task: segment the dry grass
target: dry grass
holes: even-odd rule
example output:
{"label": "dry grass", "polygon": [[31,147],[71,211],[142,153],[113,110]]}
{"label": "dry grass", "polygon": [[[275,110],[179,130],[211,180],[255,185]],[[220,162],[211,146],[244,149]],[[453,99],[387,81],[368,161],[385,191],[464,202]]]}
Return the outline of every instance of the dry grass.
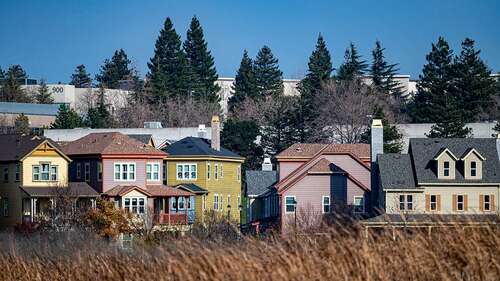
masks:
{"label": "dry grass", "polygon": [[0,268],[0,280],[214,280],[443,280],[500,280],[500,237],[498,228],[477,230],[450,229],[434,233],[431,238],[425,233],[398,234],[395,242],[391,235],[383,233],[366,238],[359,232],[354,231],[354,236],[332,231],[321,235],[302,235],[286,238],[272,238],[208,239],[202,240],[189,236],[166,238],[156,245],[139,243],[134,249],[123,250],[110,243],[85,235],[70,235],[58,233],[40,234],[26,238],[5,234],[1,237]]}

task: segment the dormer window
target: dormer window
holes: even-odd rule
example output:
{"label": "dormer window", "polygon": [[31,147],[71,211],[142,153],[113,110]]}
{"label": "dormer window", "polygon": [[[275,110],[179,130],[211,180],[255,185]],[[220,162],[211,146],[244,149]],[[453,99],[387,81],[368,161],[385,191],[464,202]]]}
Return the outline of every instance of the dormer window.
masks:
{"label": "dormer window", "polygon": [[471,161],[470,166],[470,173],[471,177],[476,177],[477,175],[477,162],[475,161]]}
{"label": "dormer window", "polygon": [[463,163],[463,167],[464,175],[465,179],[477,180],[482,178],[483,163],[486,159],[477,150],[473,148],[468,148],[462,156],[461,159]]}
{"label": "dormer window", "polygon": [[444,161],[443,166],[443,176],[448,177],[450,176],[450,162],[448,161]]}

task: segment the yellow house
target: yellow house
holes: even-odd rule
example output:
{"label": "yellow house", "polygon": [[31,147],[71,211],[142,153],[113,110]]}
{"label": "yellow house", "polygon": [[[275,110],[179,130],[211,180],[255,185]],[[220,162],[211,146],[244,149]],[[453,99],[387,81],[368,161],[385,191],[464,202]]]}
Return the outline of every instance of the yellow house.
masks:
{"label": "yellow house", "polygon": [[11,226],[24,221],[34,221],[43,216],[48,216],[51,211],[55,209],[56,198],[63,196],[68,196],[76,199],[81,205],[84,200],[90,205],[94,203],[98,193],[85,183],[68,183],[68,165],[71,160],[59,150],[58,146],[50,140],[42,137],[15,134],[0,135],[0,183],[0,226]]}
{"label": "yellow house", "polygon": [[179,186],[199,195],[195,197],[195,212],[197,220],[204,221],[204,215],[209,211],[213,211],[223,216],[228,216],[234,221],[240,222],[240,215],[242,191],[241,165],[244,161],[244,158],[220,146],[218,117],[215,116],[212,121],[212,141],[203,138],[189,137],[182,139],[166,148],[166,152],[169,154],[166,159],[166,164],[167,184],[173,186]]}

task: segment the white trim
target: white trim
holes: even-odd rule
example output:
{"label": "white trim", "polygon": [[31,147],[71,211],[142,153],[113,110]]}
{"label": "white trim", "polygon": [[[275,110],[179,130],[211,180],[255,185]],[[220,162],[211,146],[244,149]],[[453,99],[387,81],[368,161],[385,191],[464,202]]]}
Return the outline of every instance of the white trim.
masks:
{"label": "white trim", "polygon": [[[483,212],[489,212],[493,211],[492,208],[492,199],[491,201],[492,197],[491,194],[482,194],[483,198],[483,204],[482,208]],[[486,204],[486,200],[485,199],[487,195],[489,199],[488,205],[488,209],[485,208]]]}
{"label": "white trim", "polygon": [[216,164],[218,163],[214,164],[214,180],[218,180],[219,178],[218,172],[219,174],[218,164]]}
{"label": "white trim", "polygon": [[[136,181],[137,177],[137,167],[136,162],[113,162],[113,177],[114,181],[131,182]],[[122,169],[124,165],[127,165],[127,179],[124,180],[123,177],[123,169]],[[134,179],[130,179],[130,175],[131,173],[129,168],[132,164],[134,167],[133,176],[134,174]],[[119,177],[117,180],[116,175],[117,171],[116,169],[116,165],[118,165],[120,166],[119,173]]]}
{"label": "white trim", "polygon": [[[192,180],[196,181],[197,179],[198,171],[198,167],[197,163],[191,162],[183,162],[179,163],[176,163],[176,178],[177,180],[194,181]],[[184,177],[184,172],[185,174],[184,167],[184,166],[188,166],[189,168],[189,177],[187,178]],[[179,167],[181,166],[183,167],[182,174],[182,178],[179,178]],[[193,166],[195,166],[195,177],[192,177],[192,173],[191,168]]]}
{"label": "white trim", "polygon": [[[322,196],[322,202],[321,200],[322,206],[322,212],[323,214],[327,213],[331,213],[331,203],[330,196]],[[328,205],[325,204],[325,198],[328,198]],[[328,212],[325,212],[325,206],[328,206]]]}
{"label": "white trim", "polygon": [[214,211],[219,210],[219,203],[220,205],[218,193],[214,193],[213,206],[212,205]]}
{"label": "white trim", "polygon": [[[354,208],[353,209],[353,213],[358,214],[366,213],[365,212],[365,203],[364,196],[353,196],[353,204]],[[361,198],[362,200],[363,205],[362,203],[363,211],[361,212],[357,212],[356,209],[356,204],[355,206],[356,200],[357,198]]]}
{"label": "white trim", "polygon": [[[456,194],[456,211],[459,212],[464,212],[465,210],[465,203],[466,199],[465,198],[465,194]],[[462,196],[463,199],[462,204],[462,208],[460,211],[459,206],[459,196]]]}
{"label": "white trim", "polygon": [[[438,205],[437,201],[438,203],[437,196],[439,195],[435,194],[429,194],[429,211],[437,211],[438,209]],[[435,203],[435,207],[433,210],[432,206],[433,202],[432,203],[432,199],[433,195],[435,199],[434,205]]]}
{"label": "white trim", "polygon": [[[160,170],[161,166],[160,162],[147,162],[145,167],[146,171],[146,181],[149,182],[161,182]],[[150,167],[150,171],[151,179],[148,179],[148,166]],[[155,173],[154,167],[157,166],[158,168],[158,169]],[[157,179],[154,178],[156,172],[157,176]]]}
{"label": "white trim", "polygon": [[475,148],[472,148],[467,154],[463,156],[460,160],[466,160],[471,153],[474,152],[481,160],[485,161],[487,159],[481,155]]}
{"label": "white trim", "polygon": [[435,156],[433,160],[438,160],[443,154],[444,153],[446,152],[453,157],[455,161],[461,160],[453,154],[448,148],[445,148],[442,152]]}
{"label": "white trim", "polygon": [[[284,204],[283,204],[285,209],[285,213],[288,214],[296,213],[297,206],[296,201],[297,203],[296,198],[296,196],[285,196]],[[288,204],[287,203],[287,198],[293,198],[293,199],[295,203],[296,204],[292,204],[294,207],[294,211],[287,211],[287,205],[290,205]]]}
{"label": "white trim", "polygon": [[211,163],[209,162],[207,162],[206,169],[207,169],[206,172],[207,180],[211,180]]}

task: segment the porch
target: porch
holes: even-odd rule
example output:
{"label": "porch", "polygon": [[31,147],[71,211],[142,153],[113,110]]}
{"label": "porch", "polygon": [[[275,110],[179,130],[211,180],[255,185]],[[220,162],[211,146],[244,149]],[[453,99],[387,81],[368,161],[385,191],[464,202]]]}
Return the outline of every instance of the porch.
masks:
{"label": "porch", "polygon": [[194,196],[171,196],[167,197],[154,198],[154,221],[156,224],[167,225],[177,225],[190,224],[194,223],[195,218],[194,203]]}

